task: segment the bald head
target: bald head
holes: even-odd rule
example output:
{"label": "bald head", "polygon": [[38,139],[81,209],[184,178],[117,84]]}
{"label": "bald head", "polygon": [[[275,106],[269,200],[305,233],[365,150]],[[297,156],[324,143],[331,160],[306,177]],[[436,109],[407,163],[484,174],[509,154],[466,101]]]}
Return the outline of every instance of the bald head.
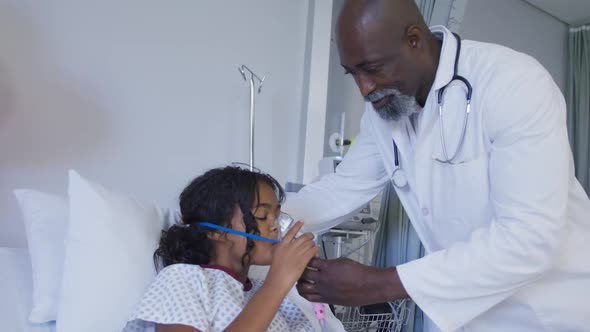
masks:
{"label": "bald head", "polygon": [[[401,95],[416,98],[419,104],[423,105],[435,75],[440,49],[440,44],[429,30],[414,0],[347,0],[340,13],[337,24],[337,40],[341,63],[345,70],[353,75],[363,96],[367,97],[370,93],[386,89],[396,90]],[[373,103],[376,109],[380,104]],[[393,95],[389,99],[394,99]]]}
{"label": "bald head", "polygon": [[377,24],[386,29],[392,29],[403,30],[413,25],[419,26],[427,30],[427,26],[414,0],[348,0],[344,4],[339,16],[338,25],[339,31],[346,32],[346,28],[362,26],[368,24]]}

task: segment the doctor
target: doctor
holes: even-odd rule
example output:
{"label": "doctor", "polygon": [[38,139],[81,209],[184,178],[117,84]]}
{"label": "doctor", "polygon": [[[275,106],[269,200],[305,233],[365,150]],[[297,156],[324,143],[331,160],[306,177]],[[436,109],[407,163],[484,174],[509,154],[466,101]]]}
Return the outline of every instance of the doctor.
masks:
{"label": "doctor", "polygon": [[533,58],[502,46],[463,40],[443,27],[428,29],[413,0],[348,0],[339,15],[337,40],[342,67],[354,78],[367,103],[359,135],[335,173],[305,188],[289,200],[283,210],[306,220],[307,231],[323,231],[341,222],[374,197],[391,181],[426,251],[426,257],[395,267],[380,269],[362,265],[347,259],[311,261],[310,266],[318,270],[307,270],[298,286],[300,294],[311,301],[348,305],[363,305],[410,297],[428,316],[425,326],[428,331],[590,331],[590,201],[575,177],[566,127],[566,107],[563,96],[547,71]]}

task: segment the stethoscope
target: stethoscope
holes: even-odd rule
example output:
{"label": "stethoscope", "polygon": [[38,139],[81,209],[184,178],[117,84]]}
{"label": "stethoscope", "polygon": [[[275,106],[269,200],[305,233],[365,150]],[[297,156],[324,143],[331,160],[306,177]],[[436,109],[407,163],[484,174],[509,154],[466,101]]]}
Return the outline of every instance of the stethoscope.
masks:
{"label": "stethoscope", "polygon": [[[461,149],[464,142],[468,119],[471,108],[472,87],[469,81],[461,75],[458,75],[458,65],[461,48],[461,38],[455,32],[453,34],[457,40],[457,47],[456,56],[454,64],[454,73],[450,82],[441,88],[438,92],[437,100],[438,106],[440,134],[442,147],[442,151],[444,155],[444,160],[437,157],[433,158],[439,162],[447,164],[456,164],[455,160]],[[458,81],[463,82],[467,89],[466,96],[466,102],[467,102],[463,125],[461,134],[457,148],[450,158],[446,146],[443,121],[443,113],[444,95],[446,88],[454,81]],[[393,139],[394,157],[394,162],[395,168],[392,175],[391,180],[394,186],[398,188],[404,188],[409,184],[406,176],[400,165],[398,147]]]}

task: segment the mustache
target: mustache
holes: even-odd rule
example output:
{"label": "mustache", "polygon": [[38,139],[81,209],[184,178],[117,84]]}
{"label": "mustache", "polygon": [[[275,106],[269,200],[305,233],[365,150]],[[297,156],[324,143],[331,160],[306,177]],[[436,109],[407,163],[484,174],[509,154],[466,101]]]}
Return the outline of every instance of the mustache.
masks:
{"label": "mustache", "polygon": [[383,90],[374,91],[363,98],[367,102],[374,102],[379,100],[387,96],[396,96],[401,95],[401,92],[395,89],[381,89]]}

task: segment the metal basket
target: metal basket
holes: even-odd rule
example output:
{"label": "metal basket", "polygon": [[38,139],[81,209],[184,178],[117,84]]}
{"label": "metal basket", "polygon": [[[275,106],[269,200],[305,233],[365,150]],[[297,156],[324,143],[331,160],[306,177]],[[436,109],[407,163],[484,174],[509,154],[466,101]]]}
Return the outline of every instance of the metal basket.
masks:
{"label": "metal basket", "polygon": [[[348,332],[399,332],[407,322],[411,313],[413,302],[407,299],[402,299],[377,305],[358,307],[334,306],[335,316],[342,322],[344,329]],[[347,257],[363,264],[370,264],[373,253],[373,243],[372,238],[377,229],[357,230],[352,230],[332,229],[329,233],[322,235],[323,255],[327,258]]]}
{"label": "metal basket", "polygon": [[342,322],[344,329],[348,332],[363,332],[367,331],[376,332],[399,332],[406,323],[409,315],[408,301],[404,299],[383,304],[380,310],[367,310],[366,307],[339,307],[336,312],[335,316]]}

